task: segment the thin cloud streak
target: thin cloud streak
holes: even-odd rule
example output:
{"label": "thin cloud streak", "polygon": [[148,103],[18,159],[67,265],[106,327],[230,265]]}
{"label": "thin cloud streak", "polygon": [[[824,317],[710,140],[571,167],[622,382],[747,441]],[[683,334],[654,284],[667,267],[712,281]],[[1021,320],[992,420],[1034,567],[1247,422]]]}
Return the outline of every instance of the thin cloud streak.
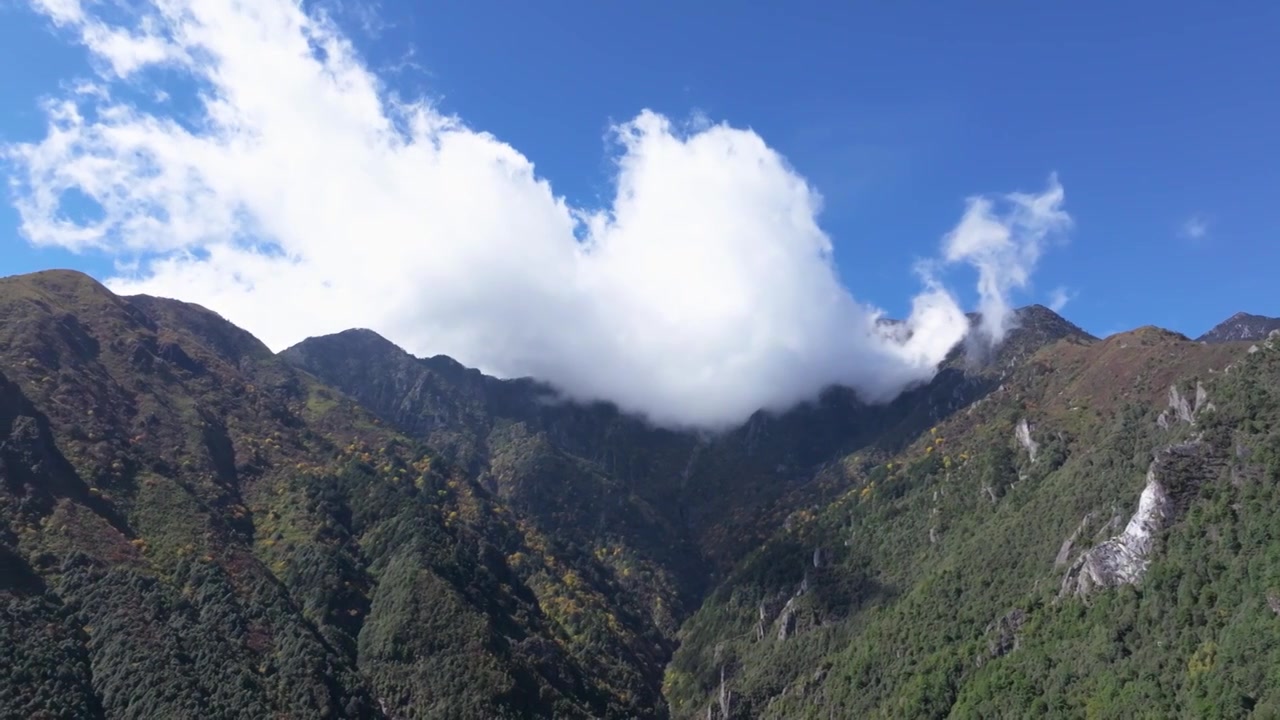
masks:
{"label": "thin cloud streak", "polygon": [[1050,294],[1049,301],[1049,308],[1055,312],[1061,312],[1072,301],[1078,296],[1078,293],[1065,287],[1060,286],[1053,289]]}

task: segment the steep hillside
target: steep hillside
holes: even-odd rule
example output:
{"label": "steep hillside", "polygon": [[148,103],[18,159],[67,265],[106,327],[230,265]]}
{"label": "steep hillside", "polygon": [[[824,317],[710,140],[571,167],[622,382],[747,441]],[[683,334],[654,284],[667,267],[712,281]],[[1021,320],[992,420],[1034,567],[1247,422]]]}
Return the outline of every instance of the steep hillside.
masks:
{"label": "steep hillside", "polygon": [[709,579],[726,571],[778,525],[796,503],[840,491],[847,478],[834,461],[857,449],[891,452],[946,415],[990,391],[1031,353],[1055,341],[1090,342],[1093,338],[1043,307],[1033,306],[1020,312],[1020,323],[997,353],[956,353],[939,377],[885,406],[867,406],[845,389],[832,388],[815,402],[779,416],[759,413],[739,429],[718,436],[660,430],[605,405],[583,406],[559,401],[552,389],[529,379],[501,381],[464,368],[447,357],[417,359],[367,329],[306,340],[280,356],[352,396],[399,430],[422,439],[472,470],[487,487],[554,533],[574,535],[578,542],[618,542],[636,551],[654,574],[668,573],[685,601],[700,599]]}
{"label": "steep hillside", "polygon": [[656,429],[605,404],[571,405],[534,380],[494,380],[443,357],[417,359],[372,332],[356,330],[306,341],[276,356],[247,334],[200,307],[149,297],[118,298],[82,274],[54,271],[0,280],[0,600],[10,621],[0,628],[0,717],[714,717],[1239,717],[1280,713],[1280,536],[1273,530],[1280,489],[1280,338],[1205,344],[1151,326],[1098,340],[1041,306],[1025,308],[1002,346],[959,346],[934,378],[885,405],[868,405],[840,387],[786,414],[759,413],[734,431],[714,435]]}
{"label": "steep hillside", "polygon": [[[653,429],[604,405],[585,407],[558,402],[550,389],[529,380],[499,381],[462,368],[447,358],[416,359],[368,330],[306,340],[281,356],[351,395],[402,431],[422,437],[477,473],[483,483],[549,534],[594,546],[596,554],[628,557],[644,571],[643,580],[629,588],[653,607],[669,612],[652,614],[657,628],[674,639],[676,626],[697,608],[712,581],[730,574],[738,561],[785,524],[796,509],[840,498],[874,458],[890,458],[937,422],[993,391],[1039,349],[1056,342],[1072,347],[1086,346],[1096,340],[1042,306],[1024,309],[1008,341],[995,352],[958,352],[932,382],[912,390],[888,406],[866,406],[846,390],[832,389],[815,403],[777,417],[760,413],[740,429],[715,437]],[[670,585],[681,602],[666,605],[655,591]]]}
{"label": "steep hillside", "polygon": [[[1242,345],[1204,346],[1152,327],[1089,344],[1058,343],[1039,352],[989,396],[943,421],[889,461],[870,463],[856,454],[845,461],[863,470],[857,485],[835,502],[802,508],[726,580],[681,631],[681,646],[669,668],[666,689],[676,717],[919,717],[1088,716],[1231,717],[1278,702],[1268,646],[1280,632],[1267,598],[1280,564],[1280,540],[1268,530],[1275,518],[1266,502],[1276,493],[1276,447],[1280,417],[1280,352],[1270,345],[1250,355]],[[1228,645],[1232,665],[1213,660]]]}
{"label": "steep hillside", "polygon": [[1265,339],[1272,331],[1280,330],[1280,318],[1276,318],[1250,314],[1241,312],[1234,315],[1216,326],[1198,338],[1198,341],[1212,343],[1251,341],[1259,341]]}
{"label": "steep hillside", "polygon": [[342,395],[278,360],[258,341],[202,308],[154,298],[118,298],[80,273],[51,272],[0,281],[0,596],[12,621],[0,627],[7,660],[0,663],[0,717],[36,717],[610,717],[663,715],[657,689],[668,646],[638,603],[623,591],[613,565],[538,531],[449,464],[381,424]]}

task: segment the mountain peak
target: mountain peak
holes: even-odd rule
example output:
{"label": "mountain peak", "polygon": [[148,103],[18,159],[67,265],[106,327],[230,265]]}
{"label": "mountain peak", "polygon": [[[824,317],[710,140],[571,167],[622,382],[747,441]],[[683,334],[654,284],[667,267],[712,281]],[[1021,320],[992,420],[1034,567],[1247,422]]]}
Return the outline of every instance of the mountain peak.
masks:
{"label": "mountain peak", "polygon": [[[1071,322],[1055,311],[1041,304],[1031,304],[1012,310],[1012,321],[1006,324],[1010,335],[1029,332],[1043,336],[1051,341],[1068,337],[1075,337],[1088,340],[1096,340],[1097,338]],[[983,315],[980,311],[965,313],[972,326],[977,327],[982,321]]]}
{"label": "mountain peak", "polygon": [[305,357],[339,355],[344,357],[357,358],[363,361],[395,362],[406,358],[411,359],[408,353],[393,342],[375,331],[365,328],[354,328],[327,335],[309,337],[278,353],[282,358],[298,361]]}
{"label": "mountain peak", "polygon": [[15,275],[0,279],[7,281],[14,281],[27,282],[44,286],[71,285],[88,285],[102,287],[98,281],[84,272],[72,269],[49,269],[20,275]]}
{"label": "mountain peak", "polygon": [[1164,344],[1170,342],[1185,342],[1190,339],[1183,334],[1154,325],[1145,325],[1134,329],[1113,334],[1106,338],[1106,342],[1111,345],[1118,344],[1129,346],[1140,346],[1145,347]]}
{"label": "mountain peak", "polygon": [[384,379],[403,376],[407,368],[415,362],[411,355],[373,330],[362,328],[355,328],[328,335],[310,337],[278,353],[279,358],[322,378],[335,373],[344,376],[354,375],[371,379]]}
{"label": "mountain peak", "polygon": [[119,300],[107,288],[94,278],[80,271],[65,269],[55,269],[0,278],[0,293],[18,295],[41,294],[64,301],[69,301],[80,304],[92,298],[97,301],[117,302]]}
{"label": "mountain peak", "polygon": [[1074,324],[1055,311],[1041,304],[1032,304],[1020,308],[1015,311],[1017,327],[1040,330],[1056,334],[1061,337],[1075,336],[1085,339],[1096,339],[1096,337]]}
{"label": "mountain peak", "polygon": [[[1004,339],[999,346],[988,352],[977,353],[989,360],[997,360],[1001,365],[1032,354],[1044,347],[1059,341],[1068,339],[1093,343],[1097,338],[1064,318],[1056,312],[1042,305],[1034,304],[1016,309]],[[981,321],[981,314],[975,313],[970,316],[971,322],[976,328]],[[971,336],[972,341],[967,344],[967,351],[973,353],[976,336]]]}
{"label": "mountain peak", "polygon": [[1265,339],[1271,331],[1280,329],[1280,318],[1270,317],[1242,312],[1237,312],[1196,339],[1201,342],[1214,343],[1257,341]]}

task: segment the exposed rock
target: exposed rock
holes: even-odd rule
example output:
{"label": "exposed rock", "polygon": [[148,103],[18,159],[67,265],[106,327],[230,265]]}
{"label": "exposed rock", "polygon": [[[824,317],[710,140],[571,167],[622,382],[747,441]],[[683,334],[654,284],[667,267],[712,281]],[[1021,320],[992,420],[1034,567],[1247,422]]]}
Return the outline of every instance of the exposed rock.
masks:
{"label": "exposed rock", "polygon": [[797,616],[799,609],[798,605],[800,598],[808,592],[809,586],[809,579],[807,574],[792,597],[787,600],[780,613],[776,622],[778,627],[777,635],[778,641],[784,641],[795,634],[797,627]]}
{"label": "exposed rock", "polygon": [[1056,557],[1054,563],[1054,568],[1059,568],[1065,566],[1069,561],[1072,548],[1079,537],[1093,517],[1093,513],[1087,513],[1082,519],[1080,523],[1070,536],[1064,540]]}
{"label": "exposed rock", "polygon": [[732,694],[728,689],[726,681],[724,665],[720,669],[720,682],[718,694],[718,704],[722,718],[729,718],[732,700]]}
{"label": "exposed rock", "polygon": [[988,658],[993,659],[1007,654],[1017,649],[1019,645],[1018,632],[1027,621],[1027,614],[1020,608],[1016,608],[988,626],[985,631],[993,636],[988,642]]}
{"label": "exposed rock", "polygon": [[1064,579],[1060,595],[1075,594],[1083,597],[1097,587],[1109,587],[1138,582],[1147,569],[1154,542],[1154,535],[1164,528],[1170,502],[1162,485],[1149,474],[1148,483],[1141,494],[1138,508],[1123,533],[1083,554],[1068,571]]}
{"label": "exposed rock", "polygon": [[1194,416],[1192,407],[1190,403],[1180,392],[1177,385],[1170,386],[1169,397],[1169,406],[1176,414],[1177,419],[1188,424],[1194,423]]}
{"label": "exposed rock", "polygon": [[1194,405],[1194,413],[1197,415],[1212,405],[1208,400],[1208,396],[1207,391],[1201,382],[1197,381],[1196,385]]}
{"label": "exposed rock", "polygon": [[1023,418],[1018,423],[1015,430],[1015,436],[1020,445],[1027,451],[1031,461],[1034,463],[1039,446],[1037,442],[1031,437],[1031,429],[1027,420]]}
{"label": "exposed rock", "polygon": [[1115,534],[1119,533],[1125,526],[1127,522],[1127,518],[1114,506],[1112,508],[1112,514],[1108,521],[1098,528],[1093,535],[1091,539],[1093,544],[1095,545]]}
{"label": "exposed rock", "polygon": [[793,597],[784,607],[778,619],[778,628],[777,639],[780,641],[785,641],[794,634],[796,626],[796,598]]}
{"label": "exposed rock", "polygon": [[1084,553],[1068,570],[1062,582],[1059,597],[1070,595],[1087,596],[1095,589],[1140,583],[1148,567],[1160,532],[1182,515],[1190,501],[1203,483],[1211,479],[1217,472],[1218,464],[1212,456],[1210,445],[1197,440],[1167,447],[1158,451],[1148,470],[1147,483],[1141,494],[1138,508],[1122,532]]}
{"label": "exposed rock", "polygon": [[1170,386],[1168,397],[1169,408],[1157,417],[1157,424],[1163,429],[1169,429],[1178,422],[1194,425],[1199,414],[1204,411],[1214,409],[1213,403],[1209,401],[1208,393],[1201,382],[1197,381],[1193,401],[1182,394],[1177,385]]}

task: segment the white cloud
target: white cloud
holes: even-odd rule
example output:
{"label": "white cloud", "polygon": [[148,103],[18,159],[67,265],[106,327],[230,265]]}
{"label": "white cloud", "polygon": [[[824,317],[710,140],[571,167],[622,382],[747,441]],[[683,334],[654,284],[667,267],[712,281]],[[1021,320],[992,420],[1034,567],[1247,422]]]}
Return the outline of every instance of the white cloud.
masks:
{"label": "white cloud", "polygon": [[[391,96],[334,24],[288,0],[167,0],[148,7],[131,27],[113,25],[72,0],[41,0],[35,4],[99,58],[103,92],[71,94],[48,104],[49,126],[44,140],[7,147],[22,232],[32,243],[104,250],[120,260],[112,289],[176,297],[210,306],[279,349],[309,336],[368,326],[418,354],[444,353],[497,375],[537,375],[576,398],[607,399],[662,424],[716,427],[738,422],[757,409],[784,409],[838,382],[874,400],[889,399],[909,383],[927,379],[969,328],[959,305],[930,271],[903,333],[893,335],[877,324],[880,312],[857,302],[836,277],[829,239],[817,223],[821,197],[757,133],[706,121],[683,128],[648,110],[617,127],[616,196],[604,210],[569,207],[519,151],[422,101],[403,102]],[[964,262],[978,269],[986,333],[998,341],[1008,326],[1010,293],[1024,286],[1048,239],[1067,225],[1062,188],[1053,178],[1044,194],[972,198],[960,224],[944,238],[941,265]],[[184,124],[115,99],[109,88],[157,63],[186,71],[202,91],[199,122]],[[102,206],[96,220],[75,222],[62,211],[66,194],[74,190]]]}
{"label": "white cloud", "polygon": [[1198,214],[1187,219],[1181,226],[1179,230],[1179,235],[1185,239],[1193,241],[1198,241],[1203,239],[1208,235],[1209,227],[1209,222]]}
{"label": "white cloud", "polygon": [[1049,304],[1049,308],[1055,312],[1060,312],[1072,301],[1077,297],[1078,293],[1061,286],[1053,289],[1050,293]]}
{"label": "white cloud", "polygon": [[33,7],[44,14],[58,26],[75,30],[82,44],[99,59],[108,63],[112,74],[118,78],[126,78],[144,66],[166,63],[185,63],[190,61],[179,44],[162,36],[159,31],[160,20],[153,14],[140,14],[131,29],[115,26],[96,18],[86,11],[79,0],[32,0]]}
{"label": "white cloud", "polygon": [[944,240],[944,258],[949,262],[966,261],[979,270],[979,307],[983,317],[980,327],[994,342],[1001,342],[1014,321],[1010,298],[1011,291],[1025,288],[1048,241],[1059,236],[1071,224],[1070,216],[1061,208],[1065,192],[1054,175],[1046,191],[1038,195],[1011,193],[1001,198],[975,197],[969,199],[966,211],[959,224]]}

